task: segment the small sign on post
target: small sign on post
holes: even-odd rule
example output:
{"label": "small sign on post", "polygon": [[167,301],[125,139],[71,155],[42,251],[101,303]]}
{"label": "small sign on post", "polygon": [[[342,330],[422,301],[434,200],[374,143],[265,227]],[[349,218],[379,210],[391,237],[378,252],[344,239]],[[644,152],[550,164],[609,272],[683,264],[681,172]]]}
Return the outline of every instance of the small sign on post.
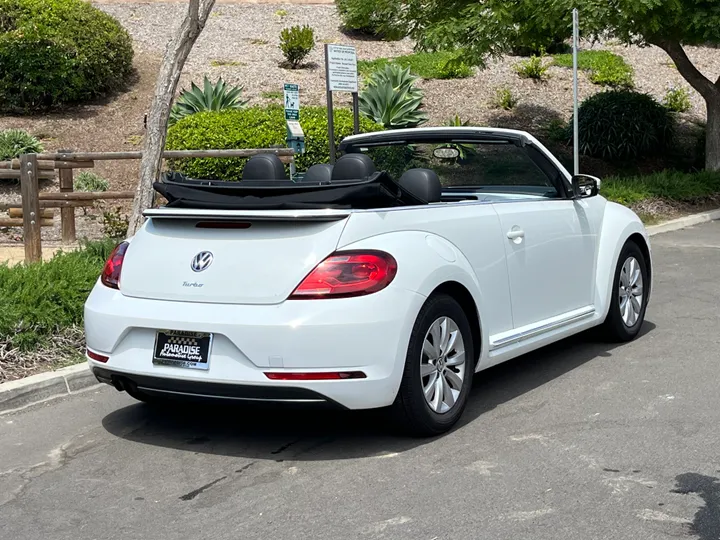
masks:
{"label": "small sign on post", "polygon": [[358,80],[356,49],[352,46],[332,44],[325,44],[325,51],[326,83],[327,89],[328,131],[330,158],[330,163],[335,163],[334,119],[333,114],[333,98],[332,93],[340,91],[353,93],[353,104],[354,134],[359,132]]}
{"label": "small sign on post", "polygon": [[284,83],[284,97],[285,119],[288,120],[299,120],[299,85],[296,84]]}

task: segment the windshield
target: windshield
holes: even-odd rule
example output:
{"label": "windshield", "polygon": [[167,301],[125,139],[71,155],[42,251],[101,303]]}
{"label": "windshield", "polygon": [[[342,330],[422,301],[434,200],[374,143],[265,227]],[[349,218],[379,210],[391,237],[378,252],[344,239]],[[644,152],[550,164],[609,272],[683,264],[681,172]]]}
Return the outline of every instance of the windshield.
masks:
{"label": "windshield", "polygon": [[427,168],[437,172],[445,191],[466,190],[499,193],[523,194],[553,198],[562,196],[557,189],[561,184],[559,170],[537,149],[529,145],[518,145],[505,140],[474,141],[440,139],[432,141],[370,144],[347,147],[346,153],[364,153],[373,160],[378,170],[384,170],[396,181],[408,170],[415,168]]}

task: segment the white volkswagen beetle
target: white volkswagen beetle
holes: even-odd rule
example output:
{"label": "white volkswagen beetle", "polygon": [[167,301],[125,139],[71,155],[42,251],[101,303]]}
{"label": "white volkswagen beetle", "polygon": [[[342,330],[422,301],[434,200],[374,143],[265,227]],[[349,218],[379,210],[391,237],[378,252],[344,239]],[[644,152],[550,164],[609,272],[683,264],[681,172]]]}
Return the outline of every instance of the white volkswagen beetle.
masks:
{"label": "white volkswagen beetle", "polygon": [[169,200],[166,206],[148,211],[141,231],[117,247],[87,301],[85,311],[88,362],[98,379],[145,401],[187,396],[284,402],[323,402],[350,409],[389,407],[413,433],[425,435],[444,433],[458,420],[468,400],[474,373],[600,324],[612,339],[633,340],[643,323],[652,277],[650,244],[642,222],[633,212],[598,195],[599,180],[586,176],[572,177],[546,148],[527,132],[486,128],[423,128],[356,135],[343,140],[337,163],[313,165],[301,178],[286,179],[284,165],[271,153],[248,160],[240,183],[194,180],[172,173],[154,187]]}

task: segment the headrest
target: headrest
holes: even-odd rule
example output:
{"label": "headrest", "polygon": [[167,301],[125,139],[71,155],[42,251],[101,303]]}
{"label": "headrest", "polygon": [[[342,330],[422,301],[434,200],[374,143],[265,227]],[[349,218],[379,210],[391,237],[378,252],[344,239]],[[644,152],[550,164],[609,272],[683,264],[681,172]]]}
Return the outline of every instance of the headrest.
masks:
{"label": "headrest", "polygon": [[258,154],[250,158],[245,165],[242,175],[242,180],[282,180],[286,179],[285,170],[283,163],[277,155],[273,154]]}
{"label": "headrest", "polygon": [[302,180],[304,182],[317,182],[328,183],[331,181],[333,172],[333,165],[329,164],[314,164],[306,172]]}
{"label": "headrest", "polygon": [[347,180],[355,180],[367,178],[376,172],[376,168],[371,158],[364,154],[352,153],[341,156],[336,162],[333,168],[332,177],[332,181]]}
{"label": "headrest", "polygon": [[406,171],[401,177],[398,182],[401,187],[416,197],[429,203],[440,202],[442,193],[442,187],[441,182],[437,174],[433,171],[429,169],[419,168],[414,168]]}

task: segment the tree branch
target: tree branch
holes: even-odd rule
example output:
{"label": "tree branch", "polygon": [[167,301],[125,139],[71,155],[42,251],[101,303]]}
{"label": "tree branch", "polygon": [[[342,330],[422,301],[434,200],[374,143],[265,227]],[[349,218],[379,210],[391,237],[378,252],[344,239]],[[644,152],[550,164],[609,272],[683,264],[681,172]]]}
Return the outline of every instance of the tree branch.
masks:
{"label": "tree branch", "polygon": [[707,100],[716,96],[720,79],[715,84],[697,69],[687,55],[681,44],[677,41],[658,40],[651,43],[661,48],[669,55],[674,62],[680,74]]}

